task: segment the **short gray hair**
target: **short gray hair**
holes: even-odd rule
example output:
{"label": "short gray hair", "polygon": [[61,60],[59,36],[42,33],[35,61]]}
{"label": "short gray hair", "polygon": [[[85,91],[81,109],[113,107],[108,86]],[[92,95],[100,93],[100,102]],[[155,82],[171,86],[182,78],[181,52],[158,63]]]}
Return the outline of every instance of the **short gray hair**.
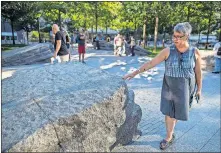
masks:
{"label": "short gray hair", "polygon": [[182,33],[186,35],[190,35],[192,31],[192,27],[188,22],[184,22],[182,23],[178,23],[174,28],[174,32]]}

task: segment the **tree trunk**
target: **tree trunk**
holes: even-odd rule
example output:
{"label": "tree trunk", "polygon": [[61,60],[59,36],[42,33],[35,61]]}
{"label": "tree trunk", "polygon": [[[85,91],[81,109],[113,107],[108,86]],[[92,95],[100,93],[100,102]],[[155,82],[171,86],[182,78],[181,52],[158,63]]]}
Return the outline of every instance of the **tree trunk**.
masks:
{"label": "tree trunk", "polygon": [[59,21],[59,26],[61,30],[61,13],[59,9],[58,17]]}
{"label": "tree trunk", "polygon": [[13,46],[14,44],[15,46],[14,33],[14,29],[13,20],[11,20],[12,33]]}
{"label": "tree trunk", "polygon": [[147,20],[145,19],[144,18],[143,31],[143,48],[145,48],[146,44],[145,46],[146,42],[146,26],[147,22],[146,24]]}
{"label": "tree trunk", "polygon": [[29,44],[28,37],[28,30],[26,31],[27,39],[27,44]]}
{"label": "tree trunk", "polygon": [[40,28],[40,22],[38,17],[38,29],[39,39],[39,43],[41,43]]}
{"label": "tree trunk", "polygon": [[92,29],[91,33],[93,34],[93,24],[91,28]]}
{"label": "tree trunk", "polygon": [[220,30],[219,41],[220,43],[221,41],[221,12],[220,15],[220,28],[219,26]]}
{"label": "tree trunk", "polygon": [[98,21],[98,16],[97,7],[97,3],[96,1],[95,8],[95,19],[96,29],[96,33],[97,35],[97,31]]}
{"label": "tree trunk", "polygon": [[136,19],[135,17],[134,22],[134,37],[136,34],[137,28]]}
{"label": "tree trunk", "polygon": [[188,6],[187,18],[187,22],[189,22],[190,14],[190,6]]}
{"label": "tree trunk", "polygon": [[157,40],[158,28],[158,15],[156,18],[155,30],[154,35],[154,51],[156,51],[157,44]]}
{"label": "tree trunk", "polygon": [[[201,33],[200,29],[200,25],[198,25],[198,35],[199,33],[198,41],[198,45],[200,42],[200,31]],[[198,21],[198,23],[199,23],[199,22]]]}
{"label": "tree trunk", "polygon": [[3,20],[3,31],[7,31],[5,30],[6,28],[5,29],[6,24],[5,26],[6,21],[3,17],[4,22]]}
{"label": "tree trunk", "polygon": [[93,43],[94,34],[93,33],[93,24],[91,27],[91,42]]}
{"label": "tree trunk", "polygon": [[207,33],[207,37],[205,49],[208,49],[208,42],[210,30],[211,18],[212,14],[212,10],[210,10],[209,20]]}
{"label": "tree trunk", "polygon": [[200,32],[202,31],[199,31],[198,43],[200,43]]}
{"label": "tree trunk", "polygon": [[107,34],[108,24],[106,22],[106,36]]}
{"label": "tree trunk", "polygon": [[165,39],[165,27],[163,27],[163,48],[165,47],[165,43],[164,45]]}
{"label": "tree trunk", "polygon": [[85,31],[87,28],[87,24],[86,17],[87,19],[87,14],[84,14],[85,18],[84,23],[84,27]]}

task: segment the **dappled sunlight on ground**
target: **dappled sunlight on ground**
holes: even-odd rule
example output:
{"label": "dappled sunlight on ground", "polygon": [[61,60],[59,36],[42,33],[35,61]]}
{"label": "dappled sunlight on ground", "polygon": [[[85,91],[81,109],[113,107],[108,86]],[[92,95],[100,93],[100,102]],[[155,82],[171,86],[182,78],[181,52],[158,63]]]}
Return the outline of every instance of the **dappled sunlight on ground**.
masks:
{"label": "dappled sunlight on ground", "polygon": [[117,60],[117,61],[112,63],[108,65],[103,65],[99,67],[102,69],[107,69],[111,68],[115,66],[126,65],[126,63],[119,60]]}
{"label": "dappled sunlight on ground", "polygon": [[2,79],[1,77],[2,80],[8,78],[12,76],[15,71],[16,70],[9,70],[7,71],[2,71]]}

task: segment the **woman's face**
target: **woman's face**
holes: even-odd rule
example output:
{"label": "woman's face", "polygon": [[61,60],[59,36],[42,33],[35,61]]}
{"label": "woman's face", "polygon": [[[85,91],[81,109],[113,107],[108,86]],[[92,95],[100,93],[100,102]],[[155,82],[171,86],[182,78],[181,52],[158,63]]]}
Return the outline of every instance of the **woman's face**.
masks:
{"label": "woman's face", "polygon": [[187,40],[188,36],[182,33],[174,32],[173,36],[172,37],[173,40],[175,45],[177,45],[184,44]]}

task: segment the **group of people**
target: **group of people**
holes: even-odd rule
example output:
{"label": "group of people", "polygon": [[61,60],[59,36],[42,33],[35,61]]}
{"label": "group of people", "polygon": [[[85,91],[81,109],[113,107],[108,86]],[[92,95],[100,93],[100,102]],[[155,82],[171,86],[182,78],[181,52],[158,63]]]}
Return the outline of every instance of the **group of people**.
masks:
{"label": "group of people", "polygon": [[131,36],[129,42],[126,41],[125,37],[123,37],[119,32],[116,37],[114,39],[114,55],[116,55],[120,56],[128,54],[126,52],[126,44],[129,43],[130,45],[130,51],[132,56],[135,56],[134,49],[134,48],[136,45],[135,38],[134,40],[133,36]]}
{"label": "group of people", "polygon": [[[53,57],[55,59],[57,59],[57,55],[58,57],[59,55],[61,62],[67,62],[71,60],[70,43],[70,38],[67,32],[65,30],[64,32],[60,31],[58,25],[56,24],[55,23],[52,27],[52,31],[55,36],[54,45],[54,49],[55,49]],[[85,51],[85,45],[87,38],[87,37],[83,28],[82,27],[79,31],[79,33],[76,38],[76,41],[78,44],[79,62],[85,63],[84,59]]]}

